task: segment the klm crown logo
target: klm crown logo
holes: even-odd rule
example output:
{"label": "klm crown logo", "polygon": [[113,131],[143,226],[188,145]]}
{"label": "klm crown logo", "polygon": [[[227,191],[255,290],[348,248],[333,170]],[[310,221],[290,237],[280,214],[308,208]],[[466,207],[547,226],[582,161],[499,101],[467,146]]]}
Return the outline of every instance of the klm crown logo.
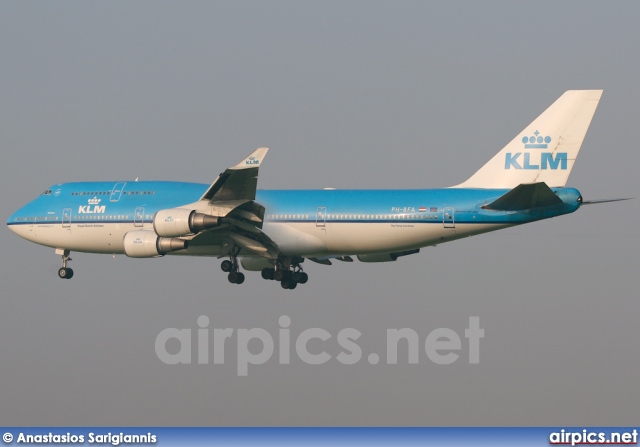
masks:
{"label": "klm crown logo", "polygon": [[[568,153],[566,152],[523,151],[524,152],[507,152],[505,155],[505,170],[515,169],[520,170],[568,170]],[[537,129],[532,136],[524,136],[522,140],[525,149],[548,149],[548,145],[552,140],[551,136],[542,136]]]}
{"label": "klm crown logo", "polygon": [[94,199],[89,199],[88,202],[89,205],[96,205],[100,203],[101,201],[101,199],[99,199],[96,197],[92,198]]}
{"label": "klm crown logo", "polygon": [[521,139],[526,149],[547,149],[549,144],[552,140],[550,136],[544,136],[546,137],[541,136],[539,131],[537,129],[534,133],[534,135],[529,137],[525,136]]}

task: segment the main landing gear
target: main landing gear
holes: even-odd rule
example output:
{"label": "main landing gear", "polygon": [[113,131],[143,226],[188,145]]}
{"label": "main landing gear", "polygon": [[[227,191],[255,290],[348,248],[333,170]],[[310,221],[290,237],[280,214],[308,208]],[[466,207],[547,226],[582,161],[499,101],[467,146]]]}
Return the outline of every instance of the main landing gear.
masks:
{"label": "main landing gear", "polygon": [[228,272],[228,281],[233,284],[242,284],[245,279],[245,275],[241,272],[240,272],[235,250],[234,250],[230,256],[230,260],[224,260],[221,264],[221,268],[224,272]]}
{"label": "main landing gear", "polygon": [[67,267],[67,263],[72,260],[69,256],[70,252],[69,250],[63,250],[57,249],[56,252],[57,254],[61,254],[62,260],[62,267],[58,271],[58,276],[62,279],[71,279],[74,273],[71,268]]}
{"label": "main landing gear", "polygon": [[[274,280],[280,282],[282,288],[291,290],[296,288],[300,284],[306,284],[309,278],[307,273],[305,273],[300,265],[304,260],[304,258],[296,257],[282,257],[275,261],[274,268],[268,267],[261,270],[262,278],[266,280]],[[237,258],[239,249],[235,249],[231,251],[228,260],[221,261],[221,269],[228,274],[228,279],[231,284],[242,284],[245,279],[245,275],[239,271],[239,264]]]}
{"label": "main landing gear", "polygon": [[276,268],[264,268],[262,271],[262,278],[266,280],[275,280],[280,282],[282,288],[291,290],[296,288],[298,284],[305,284],[308,280],[308,274],[303,271],[300,265],[304,260],[303,258],[287,258],[276,261]]}

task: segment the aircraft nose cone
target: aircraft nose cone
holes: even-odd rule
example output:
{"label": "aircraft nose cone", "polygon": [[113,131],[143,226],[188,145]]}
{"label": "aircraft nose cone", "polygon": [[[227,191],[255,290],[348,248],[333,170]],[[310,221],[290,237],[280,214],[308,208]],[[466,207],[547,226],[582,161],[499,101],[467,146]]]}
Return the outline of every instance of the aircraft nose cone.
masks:
{"label": "aircraft nose cone", "polygon": [[23,224],[27,223],[23,221],[22,222],[20,216],[22,215],[20,209],[13,214],[9,217],[6,223],[7,227],[14,233],[21,237],[25,237],[25,228],[28,226]]}
{"label": "aircraft nose cone", "polygon": [[9,229],[15,233],[16,233],[15,225],[10,224],[15,221],[15,214],[14,214],[10,216],[7,221],[6,224]]}

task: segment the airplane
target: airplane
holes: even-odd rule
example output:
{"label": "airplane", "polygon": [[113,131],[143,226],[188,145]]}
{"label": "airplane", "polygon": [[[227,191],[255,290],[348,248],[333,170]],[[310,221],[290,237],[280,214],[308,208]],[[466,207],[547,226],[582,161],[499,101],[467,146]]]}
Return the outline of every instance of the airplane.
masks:
{"label": "airplane", "polygon": [[392,262],[402,257],[419,253],[420,249],[471,236],[571,213],[588,203],[599,203],[626,199],[616,199],[585,202],[577,189],[565,186],[602,94],[602,90],[575,90],[566,92],[464,183],[441,189],[395,190],[257,190],[258,173],[269,148],[259,148],[238,164],[225,170],[212,184],[160,181],[114,181],[62,183],[54,185],[9,217],[7,225],[17,235],[32,242],[53,248],[63,261],[58,273],[60,278],[71,279],[74,271],[68,266],[70,252],[121,254],[134,258],[153,258],[169,254],[226,258],[220,265],[230,283],[241,284],[246,279],[240,267],[247,271],[260,271],[264,279],[278,281],[283,289],[293,289],[309,280],[301,265],[305,259],[327,265],[333,261]]}

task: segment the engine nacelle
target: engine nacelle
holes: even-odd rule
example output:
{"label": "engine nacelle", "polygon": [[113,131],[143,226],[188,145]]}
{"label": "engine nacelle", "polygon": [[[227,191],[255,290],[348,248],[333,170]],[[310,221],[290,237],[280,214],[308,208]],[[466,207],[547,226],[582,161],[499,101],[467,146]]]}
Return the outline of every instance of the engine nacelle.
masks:
{"label": "engine nacelle", "polygon": [[143,230],[137,230],[126,233],[123,240],[125,254],[130,257],[135,258],[145,258],[163,256],[168,253],[174,251],[188,248],[188,241],[177,238],[169,238],[159,237],[151,231]]}
{"label": "engine nacelle", "polygon": [[154,217],[153,223],[154,231],[158,236],[167,237],[178,237],[197,233],[204,230],[218,226],[220,223],[218,217],[196,212],[195,210],[177,208],[173,209],[167,209],[158,211]]}
{"label": "engine nacelle", "polygon": [[378,262],[389,262],[396,261],[399,257],[417,253],[421,250],[415,249],[401,252],[389,253],[378,254],[362,255],[357,255],[358,259],[362,262],[371,262],[369,263]]}

